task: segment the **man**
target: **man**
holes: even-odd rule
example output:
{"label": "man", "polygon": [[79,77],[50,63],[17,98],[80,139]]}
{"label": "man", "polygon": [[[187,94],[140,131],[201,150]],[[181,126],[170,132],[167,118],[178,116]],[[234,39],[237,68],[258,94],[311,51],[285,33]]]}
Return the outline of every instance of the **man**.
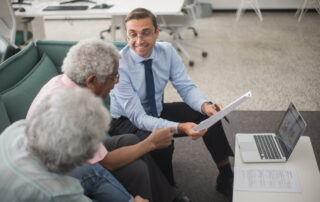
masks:
{"label": "man", "polygon": [[[111,119],[109,113],[104,107],[101,100],[88,90],[80,89],[73,90],[69,89],[59,89],[54,93],[47,96],[34,112],[28,121],[24,120],[17,121],[7,128],[0,137],[0,143],[1,147],[0,156],[0,169],[1,173],[0,180],[0,189],[1,201],[31,202],[42,201],[65,202],[88,202],[92,201],[84,195],[83,190],[78,180],[77,180],[65,174],[90,159],[99,148],[99,144],[105,137],[105,131],[109,128],[108,124]],[[85,120],[82,116],[90,116],[92,123]],[[135,201],[147,202],[138,196]],[[82,110],[75,110],[74,107],[81,107]]]}
{"label": "man", "polygon": [[[151,201],[180,201],[180,194],[167,182],[165,178],[149,156],[145,154],[152,150],[167,147],[171,142],[173,134],[172,133],[173,128],[168,127],[160,129],[154,130],[145,141],[139,142],[137,137],[130,135],[109,138],[105,142],[107,149],[101,143],[99,149],[93,158],[88,161],[84,166],[78,167],[68,174],[81,180],[86,195],[98,201],[128,201],[128,197],[125,190],[121,189],[118,185],[119,184],[108,171],[109,169],[113,174],[133,196],[139,195]],[[105,99],[109,92],[118,81],[119,77],[118,70],[118,61],[120,56],[117,50],[112,44],[106,43],[100,40],[85,40],[80,42],[71,48],[63,62],[62,69],[64,73],[53,78],[42,88],[34,100],[27,114],[27,118],[30,117],[46,95],[53,93],[56,89],[63,88],[88,88],[98,96]],[[82,117],[91,122],[90,117]]]}
{"label": "man", "polygon": [[[218,177],[216,189],[220,192],[226,195],[231,199],[232,192],[233,174],[228,157],[233,156],[233,152],[226,138],[221,122],[217,123],[206,131],[196,131],[192,129],[196,124],[210,116],[214,115],[218,110],[196,87],[186,73],[185,67],[182,62],[180,57],[171,45],[165,42],[156,42],[159,32],[155,16],[148,10],[141,8],[137,8],[126,17],[125,22],[128,44],[121,52],[121,57],[119,66],[120,80],[111,93],[111,113],[113,118],[109,132],[112,136],[125,133],[134,133],[142,140],[148,137],[150,132],[156,128],[168,127],[172,127],[176,128],[176,133],[186,134],[193,140],[197,139],[202,136],[206,146],[212,156],[218,167],[220,172]],[[169,147],[151,152],[152,156],[171,184],[175,186],[172,167],[172,156],[174,147],[173,142]],[[176,103],[162,103],[165,86],[170,80],[184,101]]]}

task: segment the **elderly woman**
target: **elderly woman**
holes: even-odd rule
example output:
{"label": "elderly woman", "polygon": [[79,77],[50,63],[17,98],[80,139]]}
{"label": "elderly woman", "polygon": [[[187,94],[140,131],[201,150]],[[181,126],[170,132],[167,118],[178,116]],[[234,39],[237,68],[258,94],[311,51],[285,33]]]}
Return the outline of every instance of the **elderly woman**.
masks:
{"label": "elderly woman", "polygon": [[[22,120],[16,122],[7,128],[0,137],[0,170],[1,174],[0,179],[0,191],[1,201],[28,201],[32,202],[41,201],[64,201],[68,202],[75,201],[91,201],[84,194],[79,181],[64,174],[84,163],[93,156],[99,147],[99,143],[105,138],[105,131],[108,130],[108,124],[110,120],[109,114],[102,104],[101,100],[94,96],[89,90],[81,89],[72,90],[70,89],[61,89],[48,96],[41,102],[28,121]],[[83,117],[89,117],[85,120]]]}
{"label": "elderly woman", "polygon": [[[131,196],[140,196],[154,202],[169,202],[175,200],[179,194],[174,187],[170,185],[159,169],[149,156],[145,154],[153,150],[167,147],[171,143],[173,135],[172,128],[164,128],[153,131],[149,137],[141,142],[135,135],[123,135],[106,139],[105,144],[100,144],[99,150],[95,154],[86,164],[71,171],[69,175],[80,180],[86,195],[95,200],[100,201],[128,202]],[[27,114],[27,119],[30,117],[46,95],[54,93],[56,89],[63,88],[85,88],[89,89],[101,98],[105,99],[114,85],[119,82],[118,63],[120,56],[116,48],[111,43],[107,43],[100,40],[91,39],[81,41],[70,49],[63,63],[62,68],[63,74],[52,78],[40,91],[33,102]],[[109,171],[120,181],[130,194],[120,186],[117,180],[113,177]],[[76,106],[75,110],[82,109]],[[104,123],[109,125],[109,122]]]}

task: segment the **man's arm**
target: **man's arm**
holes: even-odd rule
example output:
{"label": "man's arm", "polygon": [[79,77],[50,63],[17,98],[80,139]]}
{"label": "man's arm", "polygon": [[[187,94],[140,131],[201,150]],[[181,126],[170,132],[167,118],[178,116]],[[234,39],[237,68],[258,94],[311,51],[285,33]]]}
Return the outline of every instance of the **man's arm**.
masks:
{"label": "man's arm", "polygon": [[204,102],[208,102],[208,100],[204,94],[200,92],[200,91],[187,74],[186,69],[181,59],[181,58],[176,51],[171,45],[171,60],[172,62],[170,70],[170,80],[184,102],[190,106],[194,110],[202,113],[201,107]]}
{"label": "man's arm", "polygon": [[145,154],[153,150],[168,147],[171,143],[173,136],[173,132],[177,129],[173,127],[166,128],[158,129],[154,130],[146,139],[134,145],[129,146],[125,146],[108,153],[103,160],[99,162],[101,165],[110,171],[116,170],[126,165],[139,158]]}

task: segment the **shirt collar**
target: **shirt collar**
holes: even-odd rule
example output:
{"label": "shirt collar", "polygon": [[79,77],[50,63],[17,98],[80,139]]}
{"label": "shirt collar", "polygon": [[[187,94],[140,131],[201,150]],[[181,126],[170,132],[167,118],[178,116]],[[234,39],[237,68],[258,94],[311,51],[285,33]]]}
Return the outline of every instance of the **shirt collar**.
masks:
{"label": "shirt collar", "polygon": [[61,80],[62,80],[64,84],[65,84],[69,87],[79,87],[76,83],[69,78],[66,74],[62,74]]}

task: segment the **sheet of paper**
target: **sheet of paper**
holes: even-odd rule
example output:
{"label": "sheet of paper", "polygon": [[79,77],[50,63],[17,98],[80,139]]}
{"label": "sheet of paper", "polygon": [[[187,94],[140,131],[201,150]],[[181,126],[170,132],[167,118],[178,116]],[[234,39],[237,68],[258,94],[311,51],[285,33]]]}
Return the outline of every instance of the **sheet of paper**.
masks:
{"label": "sheet of paper", "polygon": [[251,92],[249,91],[233,102],[217,113],[212,116],[201,122],[196,126],[192,129],[197,131],[209,128],[211,126],[228,114],[242,103],[252,96]]}
{"label": "sheet of paper", "polygon": [[234,185],[234,189],[237,191],[243,191],[264,192],[301,192],[301,186],[300,186],[296,171],[294,168],[268,168],[246,167],[236,167],[234,171],[235,172]]}

